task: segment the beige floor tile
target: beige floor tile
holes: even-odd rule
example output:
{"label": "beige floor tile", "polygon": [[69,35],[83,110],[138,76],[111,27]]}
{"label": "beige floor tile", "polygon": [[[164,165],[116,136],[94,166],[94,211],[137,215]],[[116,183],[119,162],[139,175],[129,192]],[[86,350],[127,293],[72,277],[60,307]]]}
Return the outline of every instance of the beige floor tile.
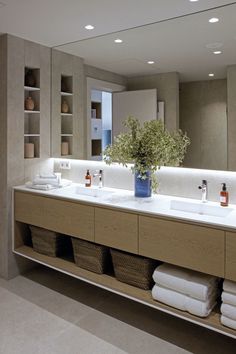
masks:
{"label": "beige floor tile", "polygon": [[229,338],[184,321],[165,314],[72,278],[44,267],[40,267],[23,276],[7,281],[0,279],[0,354],[114,354],[140,354],[185,354],[189,353],[200,354],[231,354],[235,352],[235,340]]}

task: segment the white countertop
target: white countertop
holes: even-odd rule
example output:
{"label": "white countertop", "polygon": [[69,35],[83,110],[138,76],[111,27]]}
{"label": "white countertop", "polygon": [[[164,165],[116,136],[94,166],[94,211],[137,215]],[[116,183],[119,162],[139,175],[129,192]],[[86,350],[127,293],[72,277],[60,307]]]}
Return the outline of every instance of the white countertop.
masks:
{"label": "white countertop", "polygon": [[32,193],[38,195],[49,196],[66,200],[82,202],[107,207],[117,208],[135,212],[147,213],[149,215],[165,217],[192,222],[200,223],[222,228],[236,229],[236,205],[230,205],[227,207],[220,207],[219,203],[212,202],[208,201],[205,205],[210,208],[212,207],[222,211],[219,209],[229,209],[232,211],[226,216],[203,215],[199,213],[179,210],[175,210],[171,208],[173,201],[183,202],[189,205],[192,203],[202,205],[203,203],[199,200],[171,196],[165,195],[155,194],[150,198],[135,198],[133,191],[119,189],[105,188],[102,189],[106,195],[102,196],[91,196],[72,193],[73,188],[82,187],[82,185],[72,183],[72,186],[46,191],[30,189],[25,186],[20,186],[14,187],[14,190]]}

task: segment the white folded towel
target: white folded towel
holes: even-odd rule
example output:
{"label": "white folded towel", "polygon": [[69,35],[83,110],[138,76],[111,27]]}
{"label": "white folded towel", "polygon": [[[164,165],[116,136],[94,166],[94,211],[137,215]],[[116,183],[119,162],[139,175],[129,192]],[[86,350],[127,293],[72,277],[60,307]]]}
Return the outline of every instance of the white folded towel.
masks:
{"label": "white folded towel", "polygon": [[221,311],[222,315],[223,315],[235,321],[236,321],[236,307],[234,306],[223,303],[222,303],[221,307]]}
{"label": "white folded towel", "polygon": [[59,185],[59,181],[58,178],[41,178],[40,176],[36,176],[33,180],[33,184],[36,185],[40,185],[49,184],[57,186]]}
{"label": "white folded towel", "polygon": [[233,329],[236,330],[236,321],[233,320],[223,315],[221,317],[221,322],[223,325]]}
{"label": "white folded towel", "polygon": [[222,302],[226,304],[233,305],[231,306],[236,306],[236,294],[231,293],[224,291],[222,293]]}
{"label": "white folded towel", "polygon": [[66,187],[72,184],[72,181],[66,179],[62,179],[60,182],[60,184],[53,184],[49,183],[45,184],[35,184],[31,182],[26,182],[25,186],[28,188],[32,189],[41,190],[50,190],[59,188]]}
{"label": "white folded towel", "polygon": [[39,175],[36,176],[40,178],[53,179],[58,179],[58,176],[57,175],[52,173],[53,174],[48,173],[50,174],[42,174],[42,173]]}
{"label": "white folded towel", "polygon": [[206,301],[213,292],[214,294],[218,285],[218,278],[213,276],[194,271],[179,267],[167,264],[162,264],[156,268],[153,274],[153,279],[157,284],[162,286],[190,296],[199,300]]}
{"label": "white folded towel", "polygon": [[28,182],[24,185],[28,188],[38,190],[51,190],[57,188],[56,186],[53,186],[49,184],[40,184],[42,185],[38,184],[40,185],[34,184],[31,183],[33,182]]}
{"label": "white folded towel", "polygon": [[188,296],[166,288],[156,285],[155,284],[152,290],[152,295],[155,300],[159,301],[168,305],[190,313],[200,317],[207,317],[215,306],[216,304],[216,299],[213,295],[208,301],[202,301],[192,298]]}
{"label": "white folded towel", "polygon": [[223,283],[223,291],[224,289],[227,293],[228,292],[232,293],[236,295],[236,282],[235,282],[228,280],[225,279]]}

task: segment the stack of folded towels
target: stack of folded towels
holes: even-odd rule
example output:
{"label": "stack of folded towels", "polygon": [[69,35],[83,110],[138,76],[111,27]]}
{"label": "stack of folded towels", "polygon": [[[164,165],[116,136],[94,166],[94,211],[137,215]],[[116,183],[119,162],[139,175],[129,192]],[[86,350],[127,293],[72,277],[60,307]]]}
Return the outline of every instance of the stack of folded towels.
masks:
{"label": "stack of folded towels", "polygon": [[63,179],[61,179],[61,175],[60,173],[57,173],[53,174],[44,174],[36,175],[32,182],[28,182],[26,183],[26,187],[34,189],[43,190],[48,190],[63,187],[67,186],[71,184],[71,181]]}
{"label": "stack of folded towels", "polygon": [[224,280],[223,285],[222,299],[221,312],[222,313],[221,318],[221,323],[226,326],[232,328],[236,330],[236,283],[232,281],[226,280]]}
{"label": "stack of folded towels", "polygon": [[153,274],[153,277],[155,284],[152,290],[152,295],[154,299],[168,305],[201,317],[207,317],[215,306],[217,302],[218,293],[219,293],[218,287],[219,279],[213,276],[167,264],[162,264],[156,268]]}

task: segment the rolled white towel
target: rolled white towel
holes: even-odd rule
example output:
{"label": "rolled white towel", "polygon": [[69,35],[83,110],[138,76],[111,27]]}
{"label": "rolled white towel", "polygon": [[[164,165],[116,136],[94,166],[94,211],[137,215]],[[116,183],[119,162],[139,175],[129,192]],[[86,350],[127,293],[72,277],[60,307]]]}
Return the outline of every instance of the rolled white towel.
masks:
{"label": "rolled white towel", "polygon": [[236,282],[235,282],[228,280],[225,279],[223,283],[223,291],[224,289],[227,293],[228,292],[232,293],[236,295]]}
{"label": "rolled white towel", "polygon": [[215,306],[216,304],[216,299],[213,295],[208,301],[202,301],[192,298],[188,296],[166,288],[156,285],[155,284],[152,290],[152,295],[154,299],[168,305],[190,313],[200,317],[207,317]]}
{"label": "rolled white towel", "polygon": [[225,316],[235,321],[236,321],[236,307],[228,304],[222,303],[221,308],[221,313]]}
{"label": "rolled white towel", "polygon": [[210,297],[212,293],[215,293],[218,286],[218,278],[213,276],[201,273],[183,268],[166,264],[162,264],[156,268],[153,274],[153,279],[157,284],[170,289],[190,296],[199,300],[206,301]]}
{"label": "rolled white towel", "polygon": [[222,293],[222,302],[226,304],[233,305],[231,306],[236,306],[236,294],[231,293],[224,291]]}
{"label": "rolled white towel", "polygon": [[236,330],[236,321],[231,319],[226,316],[222,315],[221,318],[221,322],[223,325],[233,329]]}

